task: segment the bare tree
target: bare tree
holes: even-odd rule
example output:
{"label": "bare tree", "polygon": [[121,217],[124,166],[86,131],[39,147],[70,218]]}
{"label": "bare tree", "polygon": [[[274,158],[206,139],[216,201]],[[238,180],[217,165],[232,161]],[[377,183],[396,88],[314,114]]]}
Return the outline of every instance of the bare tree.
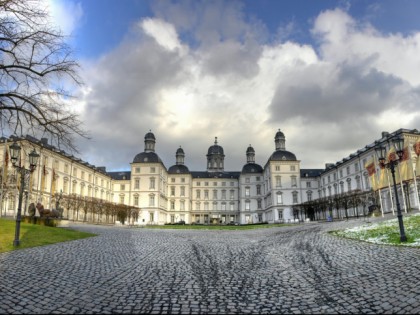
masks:
{"label": "bare tree", "polygon": [[72,56],[72,50],[66,42],[66,37],[52,25],[48,11],[41,0],[0,0],[0,121],[1,129],[22,137],[26,133],[31,133],[35,136],[46,136],[51,138],[52,143],[59,147],[63,146],[77,152],[73,137],[77,135],[88,138],[87,133],[82,129],[79,117],[68,105],[73,95],[61,85],[66,84],[71,89],[82,84],[80,77],[78,76],[79,64]]}

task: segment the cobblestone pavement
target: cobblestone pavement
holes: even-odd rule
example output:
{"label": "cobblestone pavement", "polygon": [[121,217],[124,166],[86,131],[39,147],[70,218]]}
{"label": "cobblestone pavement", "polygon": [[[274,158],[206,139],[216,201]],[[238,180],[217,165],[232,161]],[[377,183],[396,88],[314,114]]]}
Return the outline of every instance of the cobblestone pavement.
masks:
{"label": "cobblestone pavement", "polygon": [[72,313],[95,314],[127,313],[170,314],[216,314],[341,313],[392,314],[420,313],[420,249],[377,245],[337,238],[326,233],[327,229],[336,229],[363,224],[363,219],[344,222],[322,223],[306,223],[291,227],[274,228],[243,231],[207,231],[165,230],[84,225],[74,225],[77,229],[99,233],[97,237],[0,254],[0,313],[39,313],[62,314]]}

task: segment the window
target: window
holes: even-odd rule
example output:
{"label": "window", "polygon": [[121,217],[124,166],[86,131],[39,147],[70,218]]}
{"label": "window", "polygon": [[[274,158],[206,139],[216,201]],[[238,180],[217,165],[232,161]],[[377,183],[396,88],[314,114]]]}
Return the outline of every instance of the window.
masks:
{"label": "window", "polygon": [[120,185],[120,190],[123,191],[125,190],[125,185],[123,184]]}
{"label": "window", "polygon": [[359,170],[359,164],[357,163],[355,163],[354,168],[355,168],[355,172],[358,172]]}
{"label": "window", "polygon": [[283,193],[279,192],[277,194],[277,204],[282,204],[283,202],[282,198],[282,194]]}
{"label": "window", "polygon": [[154,206],[155,204],[155,196],[153,195],[149,195],[149,206]]}
{"label": "window", "polygon": [[347,166],[346,169],[346,175],[349,175],[350,173],[350,166]]}
{"label": "window", "polygon": [[291,181],[292,187],[296,187],[297,185],[297,180],[296,176],[291,176]]}
{"label": "window", "polygon": [[222,186],[225,187],[226,186],[226,182],[222,182]]}
{"label": "window", "polygon": [[222,190],[222,199],[226,199],[227,198],[226,195],[226,190]]}
{"label": "window", "polygon": [[58,160],[54,160],[54,167],[57,171],[59,168],[59,161]]}
{"label": "window", "polygon": [[150,184],[149,188],[151,189],[155,189],[155,178],[151,177],[153,178],[150,178]]}
{"label": "window", "polygon": [[206,190],[204,192],[204,199],[208,200],[209,198],[209,192],[210,191]]}
{"label": "window", "polygon": [[74,168],[73,171],[73,176],[76,177],[77,177],[77,168]]}
{"label": "window", "polygon": [[171,178],[171,182],[174,183],[175,183],[175,178]]}
{"label": "window", "polygon": [[180,196],[185,196],[185,186],[181,186],[181,189]]}
{"label": "window", "polygon": [[205,202],[204,205],[204,210],[207,211],[209,210],[209,206],[208,202]]}
{"label": "window", "polygon": [[245,183],[250,183],[250,178],[248,177],[246,178],[245,179]]}
{"label": "window", "polygon": [[281,176],[277,176],[275,177],[276,181],[276,187],[281,187]]}
{"label": "window", "polygon": [[63,193],[67,194],[68,192],[68,183],[69,183],[67,179],[64,179],[63,186]]}
{"label": "window", "polygon": [[171,223],[175,223],[175,215],[171,214],[170,217]]}
{"label": "window", "polygon": [[207,182],[205,182],[205,186],[209,186],[209,183]]}
{"label": "window", "polygon": [[213,202],[212,205],[212,210],[217,210],[217,202]]}
{"label": "window", "polygon": [[68,164],[65,164],[64,167],[64,171],[67,175],[68,173]]}
{"label": "window", "polygon": [[280,166],[275,166],[275,170],[278,171],[280,171]]}
{"label": "window", "polygon": [[217,199],[218,197],[217,190],[213,190],[213,199]]}
{"label": "window", "polygon": [[217,182],[213,182],[213,186],[217,186]]}
{"label": "window", "polygon": [[298,203],[298,192],[294,191],[296,192],[292,192],[293,199],[293,203]]}
{"label": "window", "polygon": [[290,167],[290,171],[295,171],[296,169],[295,165],[291,165]]}
{"label": "window", "polygon": [[330,180],[330,175],[328,175],[328,183],[332,182]]}
{"label": "window", "polygon": [[256,187],[257,195],[261,195],[261,185],[257,185]]}
{"label": "window", "polygon": [[201,186],[201,182],[197,182],[197,186]]}
{"label": "window", "polygon": [[312,201],[312,191],[307,191],[307,201]]}
{"label": "window", "polygon": [[257,207],[258,209],[262,209],[262,201],[263,200],[259,199],[257,201]]}
{"label": "window", "polygon": [[234,182],[230,182],[230,186],[233,187],[234,186]]}
{"label": "window", "polygon": [[256,178],[256,181],[260,181],[260,177],[258,175]]}
{"label": "window", "polygon": [[250,200],[246,200],[245,203],[245,210],[248,211],[250,210]]}
{"label": "window", "polygon": [[139,204],[139,196],[135,195],[137,196],[134,196],[134,206],[138,206]]}
{"label": "window", "polygon": [[151,167],[150,170],[151,173],[155,173],[156,171],[155,167]]}
{"label": "window", "polygon": [[200,199],[201,197],[201,191],[200,190],[196,190],[196,199]]}
{"label": "window", "polygon": [[141,179],[137,178],[135,180],[135,186],[134,184],[135,188],[134,186],[135,189],[140,189],[140,180]]}
{"label": "window", "polygon": [[245,187],[245,196],[248,197],[250,196],[250,187]]}
{"label": "window", "polygon": [[154,214],[155,213],[151,212],[149,214],[149,220],[150,222],[154,222]]}
{"label": "window", "polygon": [[185,178],[181,178],[181,183],[185,183]]}
{"label": "window", "polygon": [[222,202],[221,206],[221,210],[224,211],[226,211],[226,203],[224,202]]}
{"label": "window", "polygon": [[340,174],[340,178],[344,177],[343,176],[343,171],[341,168],[339,172]]}
{"label": "window", "polygon": [[201,206],[200,208],[200,202],[196,202],[196,210],[200,210]]}
{"label": "window", "polygon": [[278,218],[279,220],[283,220],[283,210],[279,209],[277,210],[278,212]]}
{"label": "window", "polygon": [[172,196],[175,196],[175,186],[171,186],[170,189],[171,194],[170,192],[171,197]]}
{"label": "window", "polygon": [[88,177],[88,181],[91,182],[92,180],[92,174],[89,174]]}
{"label": "window", "polygon": [[232,201],[230,204],[230,210],[233,211],[235,210],[235,205]]}
{"label": "window", "polygon": [[135,169],[135,173],[140,173],[140,167],[136,167]]}
{"label": "window", "polygon": [[231,200],[234,199],[234,190],[230,190],[230,198]]}
{"label": "window", "polygon": [[175,210],[175,201],[170,201],[170,208],[171,210]]}
{"label": "window", "polygon": [[81,173],[81,179],[84,180],[85,178],[85,173],[83,170]]}
{"label": "window", "polygon": [[337,175],[335,172],[333,175],[333,180],[336,181],[337,179]]}
{"label": "window", "polygon": [[180,202],[180,209],[181,211],[185,210],[185,202],[186,201],[182,200]]}
{"label": "window", "polygon": [[124,204],[124,198],[125,200],[124,196],[125,195],[120,195],[120,204]]}
{"label": "window", "polygon": [[356,185],[357,189],[359,189],[360,191],[361,187],[361,183],[360,176],[357,176],[356,179]]}
{"label": "window", "polygon": [[311,187],[311,182],[309,181],[306,182],[306,187],[309,188]]}
{"label": "window", "polygon": [[347,180],[347,184],[348,188],[347,186],[347,191],[351,191],[352,189],[351,183],[351,179],[349,177]]}

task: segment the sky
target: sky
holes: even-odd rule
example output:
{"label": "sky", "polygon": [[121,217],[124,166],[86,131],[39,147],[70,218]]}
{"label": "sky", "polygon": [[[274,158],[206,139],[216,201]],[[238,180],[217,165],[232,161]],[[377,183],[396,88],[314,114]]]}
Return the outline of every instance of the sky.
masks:
{"label": "sky", "polygon": [[400,128],[420,129],[420,1],[411,0],[389,1],[270,0],[216,1],[50,0],[49,7],[54,22],[65,33],[81,65],[80,74],[85,84],[74,93],[79,97],[71,105],[80,116],[92,139],[75,139],[80,151],[79,157],[95,166],[106,166],[107,171],[128,171],[135,155],[144,151],[144,135],[151,130],[156,138],[156,152],[167,168],[175,164],[175,152],[181,146],[185,153],[185,164],[192,171],[206,170],[206,153],[216,138],[225,151],[225,171],[240,171],[246,162],[246,149],[250,144],[256,151],[256,163],[264,166],[275,149],[274,137],[279,128],[286,136],[286,150],[293,152],[301,162],[301,168],[324,168],[326,163],[335,163],[380,138],[382,131],[392,132]]}

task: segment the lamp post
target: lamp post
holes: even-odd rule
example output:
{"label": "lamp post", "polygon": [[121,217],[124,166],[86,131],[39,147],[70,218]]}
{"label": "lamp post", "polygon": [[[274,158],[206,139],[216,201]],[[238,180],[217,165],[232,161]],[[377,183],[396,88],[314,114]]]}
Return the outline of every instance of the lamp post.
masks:
{"label": "lamp post", "polygon": [[25,176],[31,173],[35,170],[39,156],[35,149],[29,154],[29,159],[30,169],[25,169],[24,166],[16,165],[20,157],[20,152],[21,148],[15,141],[9,148],[10,150],[12,163],[13,165],[21,175],[20,182],[20,186],[18,206],[16,221],[15,238],[13,244],[15,247],[20,245],[20,241],[19,238],[20,232],[21,212],[25,180]]}
{"label": "lamp post", "polygon": [[405,234],[402,216],[398,195],[397,186],[395,176],[395,168],[398,164],[398,161],[402,158],[403,154],[403,147],[404,141],[402,137],[398,137],[393,139],[393,143],[395,147],[399,159],[392,159],[386,163],[386,149],[383,145],[375,148],[379,161],[382,167],[385,167],[391,170],[393,181],[394,190],[396,202],[397,210],[397,216],[399,224],[400,236],[400,242],[406,242],[407,238]]}

